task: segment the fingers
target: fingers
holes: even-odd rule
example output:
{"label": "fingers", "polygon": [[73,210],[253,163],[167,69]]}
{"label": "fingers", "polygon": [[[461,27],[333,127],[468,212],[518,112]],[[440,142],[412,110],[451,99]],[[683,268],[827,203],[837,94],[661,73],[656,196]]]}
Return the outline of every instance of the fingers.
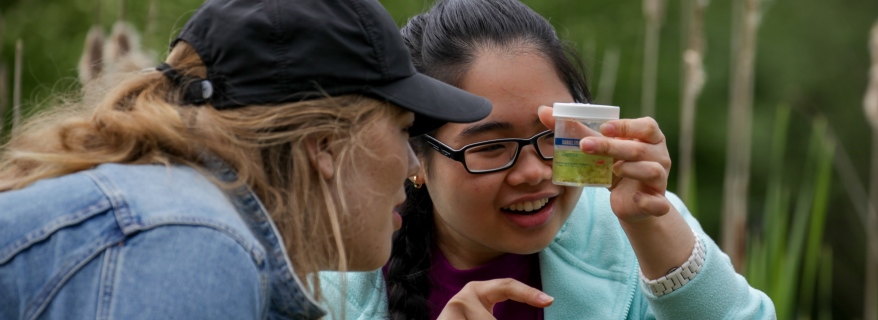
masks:
{"label": "fingers", "polygon": [[471,282],[464,287],[473,286],[483,304],[486,308],[491,307],[496,303],[508,300],[512,300],[528,304],[537,307],[545,307],[551,305],[553,298],[538,290],[516,280],[507,278],[508,279],[497,279],[481,282]]}
{"label": "fingers", "polygon": [[657,144],[663,142],[665,138],[656,121],[648,116],[647,118],[610,120],[601,126],[601,132],[604,136],[628,139],[636,139],[651,144]]}
{"label": "fingers", "polygon": [[[576,121],[571,121],[566,124],[567,128],[565,130],[568,135],[573,137],[601,136],[600,132],[596,131],[581,123]],[[540,121],[548,128],[554,131],[556,123],[553,113],[553,108],[546,106],[540,106],[537,113]]]}
{"label": "fingers", "polygon": [[551,305],[554,299],[542,292],[513,279],[506,278],[483,281],[476,281],[468,283],[463,289],[450,299],[440,314],[439,319],[494,319],[492,312],[495,304],[509,299],[542,308]]}
{"label": "fingers", "polygon": [[617,160],[630,161],[650,161],[657,162],[667,169],[670,169],[671,161],[664,144],[658,145],[649,144],[633,140],[624,140],[611,138],[595,137],[587,137],[580,140],[580,147],[583,153],[609,156]]}
{"label": "fingers", "polygon": [[538,116],[541,122],[549,129],[554,130],[555,126],[555,119],[553,115],[552,116],[553,111],[553,107],[543,106],[538,107]]}
{"label": "fingers", "polygon": [[629,162],[631,161],[618,161],[614,163],[613,172],[617,177],[634,179],[639,181],[648,187],[657,190],[665,190],[667,186],[668,172],[662,165],[657,162],[643,161]]}
{"label": "fingers", "polygon": [[653,195],[640,192],[636,192],[633,196],[633,200],[643,212],[653,216],[662,216],[668,213],[671,209],[671,205],[668,199],[660,195]]}

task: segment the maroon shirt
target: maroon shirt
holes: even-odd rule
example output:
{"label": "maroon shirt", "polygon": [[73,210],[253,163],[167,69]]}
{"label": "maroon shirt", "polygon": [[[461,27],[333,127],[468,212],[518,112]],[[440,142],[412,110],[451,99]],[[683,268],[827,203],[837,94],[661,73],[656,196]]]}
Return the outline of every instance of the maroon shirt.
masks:
{"label": "maroon shirt", "polygon": [[[498,259],[487,264],[468,270],[458,270],[451,265],[440,250],[434,248],[432,258],[431,278],[434,284],[429,296],[431,304],[431,319],[437,319],[443,308],[451,298],[463,288],[469,281],[481,281],[502,278],[513,278],[530,286],[541,290],[541,283],[538,254],[523,255],[511,254],[505,254]],[[494,317],[500,320],[543,320],[543,310],[523,303],[510,300],[496,304],[493,311]]]}

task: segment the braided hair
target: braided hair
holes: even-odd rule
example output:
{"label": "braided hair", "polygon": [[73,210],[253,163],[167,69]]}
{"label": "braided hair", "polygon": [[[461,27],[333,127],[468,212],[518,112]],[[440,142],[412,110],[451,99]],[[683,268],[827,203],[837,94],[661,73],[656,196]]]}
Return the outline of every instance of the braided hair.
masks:
{"label": "braided hair", "polygon": [[[438,0],[431,9],[410,19],[401,31],[404,40],[411,53],[413,62],[419,72],[458,87],[482,48],[519,49],[530,49],[544,56],[554,66],[559,77],[567,86],[574,100],[578,102],[591,102],[591,95],[588,89],[581,61],[565,42],[558,39],[554,29],[548,21],[517,0]],[[431,253],[435,240],[433,204],[426,185],[417,189],[408,181],[406,187],[407,198],[400,212],[404,217],[402,227],[395,235],[391,254],[386,273],[389,312],[391,320],[429,319],[431,309],[444,306],[429,306]],[[431,176],[430,161],[434,153],[427,145],[424,136],[411,138],[412,147],[424,164],[427,174]]]}

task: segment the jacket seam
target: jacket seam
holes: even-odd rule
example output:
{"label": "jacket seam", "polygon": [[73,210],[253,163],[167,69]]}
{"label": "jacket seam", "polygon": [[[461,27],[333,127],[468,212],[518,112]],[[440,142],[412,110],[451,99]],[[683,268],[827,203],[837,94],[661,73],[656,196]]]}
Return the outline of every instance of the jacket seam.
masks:
{"label": "jacket seam", "polygon": [[90,170],[85,172],[103,192],[113,208],[114,213],[118,223],[123,232],[127,234],[126,228],[135,222],[130,209],[120,189],[106,176],[96,170]]}
{"label": "jacket seam", "polygon": [[29,304],[25,311],[25,318],[33,320],[38,318],[45,310],[54,297],[68,280],[74,276],[80,269],[91,261],[108,247],[124,239],[124,234],[120,232],[116,232],[93,243],[90,250],[68,262],[52,277],[38,294],[33,302]]}
{"label": "jacket seam", "polygon": [[27,234],[21,239],[0,250],[0,265],[4,264],[8,262],[19,253],[37,243],[47,239],[57,231],[63,228],[80,223],[94,216],[110,209],[111,205],[106,198],[102,198],[101,200],[77,211],[71,214],[62,216],[52,220],[41,228]]}
{"label": "jacket seam", "polygon": [[129,230],[130,232],[141,231],[146,231],[164,226],[175,226],[173,225],[204,227],[216,230],[225,235],[233,239],[241,247],[250,253],[251,257],[258,265],[262,265],[265,259],[265,252],[260,250],[261,246],[256,245],[254,241],[247,241],[246,237],[236,232],[234,227],[208,219],[185,217],[174,217],[172,218],[157,218],[149,219]]}
{"label": "jacket seam", "polygon": [[114,281],[115,281],[118,253],[119,249],[111,247],[106,250],[104,258],[103,265],[100,277],[98,299],[96,319],[110,319],[111,311],[111,303]]}
{"label": "jacket seam", "polygon": [[137,231],[152,229],[159,226],[175,224],[192,225],[204,225],[222,231],[227,234],[237,242],[250,253],[255,261],[261,265],[264,260],[264,253],[257,249],[255,244],[256,240],[246,242],[245,237],[235,232],[233,227],[207,219],[182,217],[166,218],[155,218],[144,221],[135,217],[120,189],[116,187],[110,179],[102,173],[92,170],[87,173],[95,182],[109,200],[116,214],[116,218],[124,234],[130,234]]}

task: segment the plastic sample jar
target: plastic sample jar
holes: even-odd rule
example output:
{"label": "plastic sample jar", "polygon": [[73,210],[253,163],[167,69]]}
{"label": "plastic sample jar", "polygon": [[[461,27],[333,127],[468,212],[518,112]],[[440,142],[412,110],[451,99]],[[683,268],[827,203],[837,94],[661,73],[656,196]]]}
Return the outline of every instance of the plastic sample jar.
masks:
{"label": "plastic sample jar", "polygon": [[581,151],[579,142],[582,138],[592,136],[602,136],[599,129],[600,125],[610,120],[619,119],[619,107],[589,104],[573,103],[555,103],[553,109],[553,115],[556,120],[555,133],[553,169],[553,183],[557,185],[575,186],[610,187],[612,183],[612,171],[613,161],[611,157],[586,154]]}

